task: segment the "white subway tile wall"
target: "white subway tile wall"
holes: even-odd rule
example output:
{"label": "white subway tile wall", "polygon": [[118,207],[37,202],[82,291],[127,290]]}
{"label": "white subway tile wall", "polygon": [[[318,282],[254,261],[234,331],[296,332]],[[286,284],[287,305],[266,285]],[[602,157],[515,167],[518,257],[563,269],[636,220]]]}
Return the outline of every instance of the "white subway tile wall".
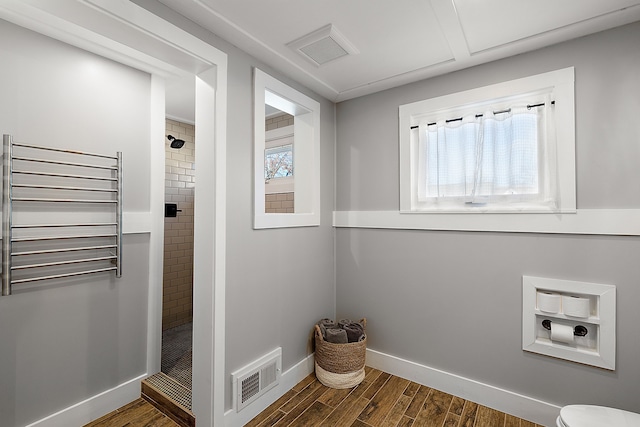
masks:
{"label": "white subway tile wall", "polygon": [[[165,203],[176,203],[179,211],[176,218],[165,218],[164,245],[163,303],[162,326],[163,330],[182,325],[191,321],[193,312],[192,298],[193,266],[194,193],[195,181],[195,147],[194,143],[195,129],[193,125],[182,123],[174,120],[166,119],[165,152],[166,156],[165,167]],[[166,134],[185,141],[184,147],[178,149],[171,148]]]}
{"label": "white subway tile wall", "polygon": [[294,213],[294,195],[293,191],[288,193],[274,193],[265,195],[265,213]]}
{"label": "white subway tile wall", "polygon": [[267,131],[283,127],[289,126],[294,124],[294,116],[284,113],[279,115],[271,117],[265,120],[265,130]]}
{"label": "white subway tile wall", "polygon": [[[265,213],[294,213],[294,192],[285,193],[265,194]],[[284,113],[283,113],[276,116],[274,116],[265,120],[265,130],[267,131],[288,126],[292,126],[294,123],[294,116]]]}

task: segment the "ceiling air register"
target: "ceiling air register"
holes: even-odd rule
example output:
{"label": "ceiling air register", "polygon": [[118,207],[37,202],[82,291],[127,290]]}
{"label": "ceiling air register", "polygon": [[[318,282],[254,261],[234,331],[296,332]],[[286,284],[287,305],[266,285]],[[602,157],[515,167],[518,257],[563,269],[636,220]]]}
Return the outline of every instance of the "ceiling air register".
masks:
{"label": "ceiling air register", "polygon": [[346,39],[332,24],[329,24],[313,32],[287,44],[288,46],[314,65],[319,67],[333,61],[350,55],[354,55],[359,53],[355,46]]}

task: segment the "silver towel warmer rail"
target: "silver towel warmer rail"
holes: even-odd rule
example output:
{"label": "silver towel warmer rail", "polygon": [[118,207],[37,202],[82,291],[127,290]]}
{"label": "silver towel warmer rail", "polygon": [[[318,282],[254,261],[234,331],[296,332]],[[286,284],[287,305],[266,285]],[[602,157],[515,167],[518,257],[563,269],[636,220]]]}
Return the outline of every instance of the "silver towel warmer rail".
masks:
{"label": "silver towel warmer rail", "polygon": [[[122,152],[113,156],[32,145],[14,142],[12,136],[3,134],[2,252],[2,296],[11,295],[13,285],[52,279],[58,279],[96,273],[115,271],[116,277],[121,277],[122,213]],[[57,203],[73,206],[93,206],[98,212],[90,212],[109,220],[48,223],[14,223],[14,203],[29,206],[41,216],[43,212],[35,207]],[[73,211],[57,212],[59,216],[72,217],[83,209],[78,208]],[[69,162],[65,157],[91,159],[94,163]],[[83,195],[78,197],[60,197],[61,194]],[[27,153],[27,155],[15,155],[14,149]],[[87,269],[77,269],[82,265],[91,267]],[[70,182],[83,184],[75,185],[66,185]],[[15,168],[15,163],[21,165],[20,169]],[[67,171],[79,171],[74,174]],[[55,212],[46,212],[54,216]]]}

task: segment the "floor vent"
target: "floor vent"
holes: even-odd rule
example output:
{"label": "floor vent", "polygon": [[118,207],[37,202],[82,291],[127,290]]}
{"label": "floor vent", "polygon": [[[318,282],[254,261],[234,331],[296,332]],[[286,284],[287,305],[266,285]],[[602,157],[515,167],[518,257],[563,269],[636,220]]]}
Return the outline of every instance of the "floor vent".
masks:
{"label": "floor vent", "polygon": [[234,405],[236,411],[240,411],[279,383],[281,371],[281,348],[278,348],[273,351],[232,374]]}

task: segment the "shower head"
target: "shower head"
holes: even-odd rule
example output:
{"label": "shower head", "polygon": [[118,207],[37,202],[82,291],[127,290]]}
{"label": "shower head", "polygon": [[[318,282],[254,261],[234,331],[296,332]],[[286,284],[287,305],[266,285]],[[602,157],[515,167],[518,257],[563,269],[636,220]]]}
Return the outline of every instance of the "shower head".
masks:
{"label": "shower head", "polygon": [[185,141],[181,139],[177,139],[171,135],[168,135],[167,138],[170,142],[171,140],[171,145],[170,143],[171,148],[179,149],[183,147],[185,143]]}

